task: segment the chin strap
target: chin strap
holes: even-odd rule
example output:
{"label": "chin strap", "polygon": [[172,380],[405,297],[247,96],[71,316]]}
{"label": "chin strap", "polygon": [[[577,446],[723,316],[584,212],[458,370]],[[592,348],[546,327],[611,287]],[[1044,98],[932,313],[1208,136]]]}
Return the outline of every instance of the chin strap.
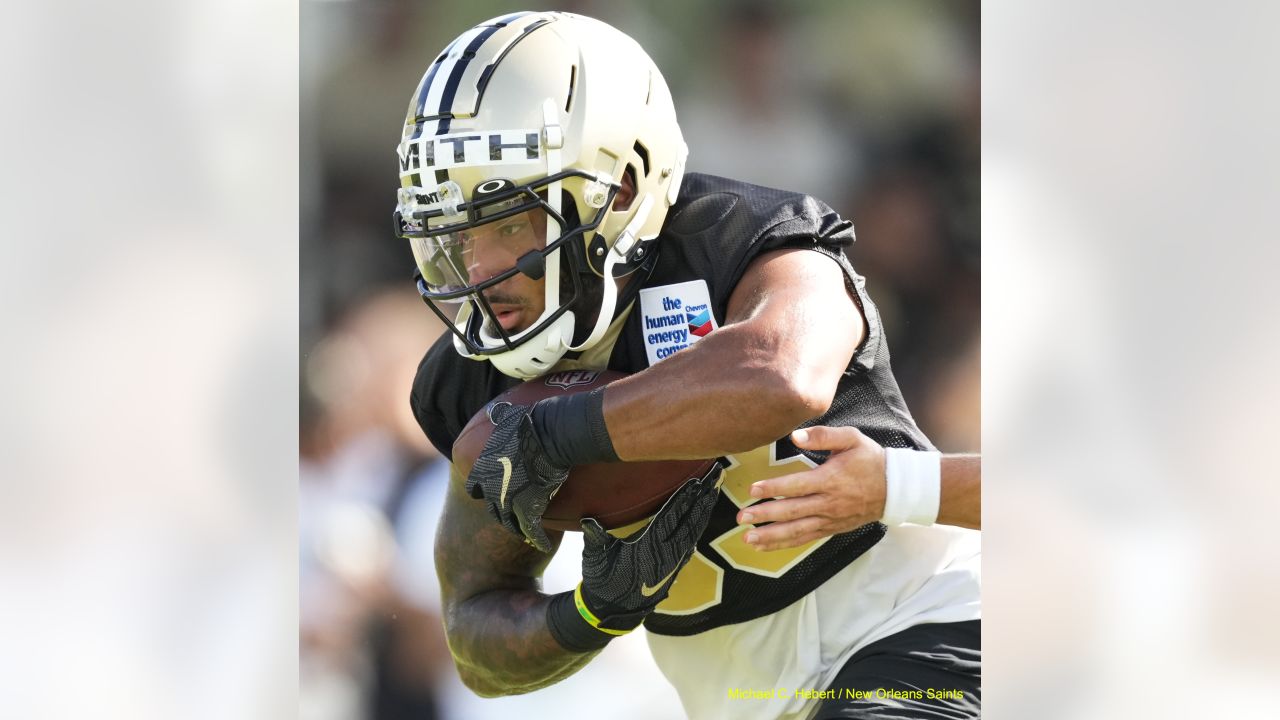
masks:
{"label": "chin strap", "polygon": [[[591,334],[579,345],[571,345],[576,313],[568,310],[553,324],[543,330],[544,338],[531,338],[512,351],[490,356],[475,356],[466,351],[465,346],[455,336],[455,346],[462,355],[479,360],[489,359],[494,366],[506,375],[528,379],[544,373],[568,351],[580,352],[598,343],[612,324],[618,301],[618,291],[613,272],[616,266],[626,262],[627,255],[640,239],[638,233],[648,219],[655,204],[654,196],[645,194],[632,219],[624,228],[608,253],[603,266],[603,295],[597,320]],[[544,123],[542,141],[546,150],[547,176],[553,176],[561,171],[561,151],[564,141],[557,104],[550,97],[543,102]],[[561,248],[545,256],[545,304],[544,317],[560,304]],[[548,185],[546,203],[557,215],[561,213],[562,181],[556,180]],[[562,229],[554,217],[548,215],[546,239],[558,238]],[[464,328],[474,310],[469,302],[460,310],[455,323]],[[674,190],[669,190],[669,194],[676,192],[683,173],[683,152],[673,179]],[[512,340],[520,338],[524,333],[518,333]]]}
{"label": "chin strap", "polygon": [[647,194],[643,199],[633,218],[624,228],[610,250],[605,260],[603,270],[603,296],[597,320],[591,333],[580,345],[568,347],[572,351],[581,351],[591,347],[603,337],[613,320],[618,298],[617,284],[613,276],[613,268],[620,263],[625,262],[627,253],[633,248],[637,241],[636,233],[646,222],[654,204],[653,197]]}
{"label": "chin strap", "polygon": [[[543,107],[544,122],[542,142],[546,150],[546,176],[554,176],[561,171],[561,149],[564,144],[563,131],[559,123],[559,106],[550,98],[546,98]],[[560,303],[560,290],[561,250],[557,249],[544,257],[544,308],[550,309],[558,307]],[[562,181],[556,180],[548,185],[546,201],[553,212],[547,216],[544,248],[563,231],[556,219],[561,214]]]}
{"label": "chin strap", "polygon": [[[563,356],[572,340],[575,317],[573,311],[566,311],[561,317],[539,332],[539,336],[530,337],[511,351],[488,356],[471,355],[455,335],[455,344],[460,354],[479,360],[488,360],[501,372],[509,376],[528,379],[545,373]],[[561,150],[564,145],[563,130],[559,123],[559,111],[556,102],[548,97],[543,106],[544,124],[541,140],[546,151],[546,176],[554,176],[561,171]],[[514,342],[527,334],[560,305],[561,250],[557,249],[544,257],[544,313],[528,329],[510,338]],[[546,203],[555,213],[548,215],[545,242],[560,236],[562,229],[555,217],[561,214],[562,181],[556,180],[548,185]],[[458,323],[464,327],[474,309],[469,301],[458,313]],[[498,342],[501,338],[487,337],[482,322],[478,334],[487,341]]]}
{"label": "chin strap", "polygon": [[[572,340],[575,317],[573,311],[566,311],[553,323],[512,350],[487,357],[496,369],[509,376],[527,379],[546,373],[565,354]],[[564,145],[564,134],[559,122],[559,110],[556,102],[547,97],[543,106],[544,125],[541,139],[546,152],[546,176],[554,176],[562,170],[561,150]],[[534,324],[534,328],[560,305],[561,249],[556,249],[544,257],[544,313]],[[561,213],[562,181],[556,180],[548,185],[546,201],[555,214],[548,214],[545,243],[560,236],[562,229],[555,217]],[[514,340],[522,337],[522,333],[510,339]]]}

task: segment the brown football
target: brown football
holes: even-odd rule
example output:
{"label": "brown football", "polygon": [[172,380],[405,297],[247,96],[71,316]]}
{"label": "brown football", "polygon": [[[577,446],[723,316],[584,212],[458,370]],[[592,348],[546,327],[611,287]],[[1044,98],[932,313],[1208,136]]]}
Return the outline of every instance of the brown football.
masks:
{"label": "brown football", "polygon": [[[713,459],[590,464],[574,467],[566,481],[553,498],[543,519],[544,526],[550,529],[580,531],[579,521],[585,517],[594,517],[607,529],[619,528],[646,518],[659,508],[666,499],[688,479],[702,476],[710,469]],[[494,427],[488,412],[496,403],[507,402],[518,405],[529,405],[548,397],[590,390],[626,376],[621,372],[580,370],[550,373],[516,386],[493,400],[472,417],[453,445],[453,461],[460,473],[466,475],[483,449]]]}

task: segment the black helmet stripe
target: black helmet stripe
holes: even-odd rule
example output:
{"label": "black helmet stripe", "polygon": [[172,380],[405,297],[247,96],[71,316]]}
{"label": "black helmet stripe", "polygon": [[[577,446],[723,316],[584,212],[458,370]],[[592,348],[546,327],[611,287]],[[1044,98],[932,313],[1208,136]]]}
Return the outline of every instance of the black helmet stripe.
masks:
{"label": "black helmet stripe", "polygon": [[418,89],[415,114],[415,128],[413,137],[414,141],[420,136],[423,129],[425,106],[429,92],[437,72],[449,56],[453,49],[461,39],[461,36],[453,41],[435,60],[424,77]]}
{"label": "black helmet stripe", "polygon": [[529,23],[523,30],[520,35],[514,38],[501,49],[490,63],[482,70],[476,84],[477,95],[472,113],[478,112],[481,100],[493,71],[511,49],[521,40],[534,30],[551,22],[551,19],[543,17]]}
{"label": "black helmet stripe", "polygon": [[[415,107],[413,140],[421,136],[427,123],[436,122],[435,135],[447,134],[454,117],[474,116],[478,109],[482,95],[494,68],[512,47],[532,31],[554,20],[554,14],[519,11],[474,27],[456,39],[433,63],[418,90]],[[468,89],[462,91],[464,80]]]}
{"label": "black helmet stripe", "polygon": [[[415,114],[417,118],[422,119],[426,110],[426,102],[432,82],[438,69],[443,65],[457,45],[466,36],[466,32],[448,45],[432,64],[427,74],[418,89]],[[511,14],[497,18],[488,24],[473,27],[472,31],[482,27],[491,28],[500,28],[521,17],[532,14],[531,12],[525,11]],[[467,51],[473,51],[480,46],[476,45]],[[493,31],[491,29],[485,36],[491,35]],[[444,113],[443,104],[440,111]]]}
{"label": "black helmet stripe", "polygon": [[439,123],[435,135],[440,135],[448,132],[452,116],[451,109],[456,91],[467,66],[474,57],[479,49],[492,35],[505,26],[505,23],[488,26],[467,45],[459,59],[454,63],[442,94],[439,109]]}

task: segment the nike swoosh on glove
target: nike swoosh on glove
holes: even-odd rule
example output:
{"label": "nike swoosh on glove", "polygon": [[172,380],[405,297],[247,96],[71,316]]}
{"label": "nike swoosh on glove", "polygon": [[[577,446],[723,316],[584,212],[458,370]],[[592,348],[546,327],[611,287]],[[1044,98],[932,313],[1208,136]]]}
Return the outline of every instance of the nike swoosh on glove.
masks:
{"label": "nike swoosh on glove", "polygon": [[541,522],[551,498],[568,477],[570,467],[557,465],[548,458],[532,422],[532,407],[502,403],[491,409],[490,417],[496,426],[471,470],[465,488],[472,498],[485,500],[488,512],[509,531],[524,538],[541,552],[551,552],[551,544]]}
{"label": "nike swoosh on glove", "polygon": [[640,625],[643,620],[670,592],[671,580],[692,556],[697,542],[709,522],[718,494],[723,472],[722,466],[717,461],[703,477],[690,480],[674,493],[643,530],[629,538],[619,539],[609,535],[594,518],[586,518],[581,523],[584,535],[583,578],[580,588],[581,598],[587,609],[598,621],[594,626],[603,631],[629,631]]}

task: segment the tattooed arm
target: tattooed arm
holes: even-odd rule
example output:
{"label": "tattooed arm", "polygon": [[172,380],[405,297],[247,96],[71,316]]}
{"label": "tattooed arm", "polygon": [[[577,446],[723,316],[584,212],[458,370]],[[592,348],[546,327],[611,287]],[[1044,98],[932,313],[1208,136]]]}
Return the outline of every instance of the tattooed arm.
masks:
{"label": "tattooed arm", "polygon": [[441,584],[446,638],[463,683],[483,697],[525,693],[556,683],[583,667],[597,652],[577,653],[566,650],[550,635],[545,618],[549,597],[541,593],[539,579],[561,539],[561,532],[548,532],[552,545],[552,554],[542,554],[494,521],[487,513],[483,502],[472,499],[464,490],[465,477],[459,477],[456,470],[451,474],[450,485],[436,541],[436,563]]}

